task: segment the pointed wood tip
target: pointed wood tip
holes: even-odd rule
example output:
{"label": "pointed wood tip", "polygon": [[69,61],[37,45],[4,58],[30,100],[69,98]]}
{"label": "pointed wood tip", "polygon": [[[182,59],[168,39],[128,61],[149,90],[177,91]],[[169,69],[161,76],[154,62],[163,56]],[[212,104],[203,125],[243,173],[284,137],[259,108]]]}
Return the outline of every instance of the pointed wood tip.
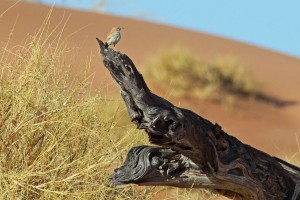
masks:
{"label": "pointed wood tip", "polygon": [[101,53],[106,49],[107,49],[106,45],[98,38],[96,36],[96,39],[100,47]]}

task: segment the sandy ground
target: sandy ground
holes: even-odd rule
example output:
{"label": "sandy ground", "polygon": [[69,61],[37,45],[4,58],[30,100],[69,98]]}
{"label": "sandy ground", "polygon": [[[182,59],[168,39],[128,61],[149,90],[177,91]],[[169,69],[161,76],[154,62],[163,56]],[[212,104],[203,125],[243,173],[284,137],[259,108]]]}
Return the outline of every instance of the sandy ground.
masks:
{"label": "sandy ground", "polygon": [[[91,72],[94,76],[93,89],[98,89],[103,81],[107,82],[109,95],[115,96],[118,92],[108,73],[101,62],[95,37],[103,39],[113,26],[120,26],[125,27],[121,42],[117,45],[117,49],[125,53],[131,57],[138,69],[143,70],[142,64],[149,55],[154,54],[157,50],[179,44],[186,46],[194,54],[206,59],[211,59],[217,56],[233,56],[239,58],[251,71],[262,86],[264,92],[282,102],[282,106],[276,107],[265,103],[253,101],[240,101],[233,105],[225,107],[219,104],[204,102],[194,98],[175,98],[167,92],[155,88],[151,90],[161,95],[167,97],[175,104],[192,110],[213,122],[221,125],[229,134],[233,135],[245,143],[274,155],[290,155],[299,151],[295,135],[300,135],[300,59],[295,58],[271,51],[234,41],[197,32],[129,19],[106,15],[55,8],[51,13],[50,29],[62,21],[67,23],[63,30],[68,46],[74,50],[68,59],[72,66],[72,73],[79,73],[79,63],[85,62],[88,55],[91,59]],[[45,6],[20,3],[2,15],[0,19],[0,47],[3,47],[11,33],[10,47],[21,44],[41,26],[50,8]],[[14,3],[10,1],[0,0],[0,15]]]}

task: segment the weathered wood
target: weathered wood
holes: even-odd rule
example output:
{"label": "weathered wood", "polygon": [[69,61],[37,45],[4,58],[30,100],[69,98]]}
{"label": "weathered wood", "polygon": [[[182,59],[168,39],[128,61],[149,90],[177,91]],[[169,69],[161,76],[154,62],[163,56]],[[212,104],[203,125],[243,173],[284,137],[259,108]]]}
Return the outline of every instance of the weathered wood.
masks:
{"label": "weathered wood", "polygon": [[126,104],[130,118],[137,125],[138,129],[144,129],[148,135],[150,141],[159,146],[141,146],[132,148],[128,154],[124,165],[116,170],[111,179],[116,184],[125,184],[134,183],[140,185],[164,185],[187,188],[206,188],[214,190],[224,195],[237,199],[281,199],[300,199],[300,169],[284,161],[256,149],[225,133],[219,124],[213,124],[209,121],[188,110],[176,107],[166,100],[152,93],[147,86],[143,78],[129,57],[110,48],[106,48],[102,41],[97,39],[105,67],[109,70],[120,89],[123,98]]}

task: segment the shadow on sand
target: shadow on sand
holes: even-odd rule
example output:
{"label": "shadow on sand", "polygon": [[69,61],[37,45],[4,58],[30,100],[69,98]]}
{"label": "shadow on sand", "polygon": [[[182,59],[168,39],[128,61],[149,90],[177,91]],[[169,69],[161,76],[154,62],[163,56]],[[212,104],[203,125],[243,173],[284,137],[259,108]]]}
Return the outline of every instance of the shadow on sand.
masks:
{"label": "shadow on sand", "polygon": [[262,102],[269,104],[273,106],[281,108],[289,106],[297,105],[299,103],[296,101],[290,100],[286,100],[277,98],[277,97],[262,93],[261,91],[260,93],[256,94],[256,95],[255,99]]}

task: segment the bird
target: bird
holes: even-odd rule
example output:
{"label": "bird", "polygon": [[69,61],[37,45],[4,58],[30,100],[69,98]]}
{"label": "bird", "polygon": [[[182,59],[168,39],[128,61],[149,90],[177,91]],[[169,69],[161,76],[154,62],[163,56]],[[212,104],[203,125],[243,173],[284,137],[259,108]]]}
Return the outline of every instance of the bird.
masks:
{"label": "bird", "polygon": [[115,48],[115,46],[120,40],[121,38],[121,30],[125,28],[117,27],[113,27],[110,32],[107,36],[105,44],[106,48],[113,44]]}

